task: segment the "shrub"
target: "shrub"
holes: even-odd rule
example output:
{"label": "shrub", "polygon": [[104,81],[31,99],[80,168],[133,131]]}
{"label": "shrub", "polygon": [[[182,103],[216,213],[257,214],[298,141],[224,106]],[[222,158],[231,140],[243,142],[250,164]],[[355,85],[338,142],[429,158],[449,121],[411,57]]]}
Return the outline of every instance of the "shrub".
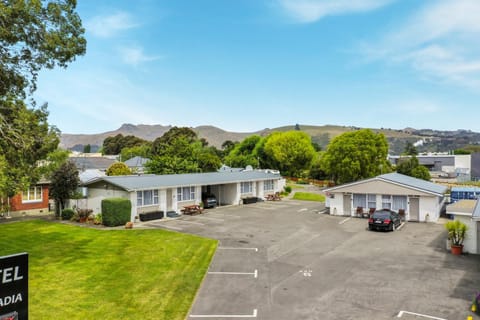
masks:
{"label": "shrub", "polygon": [[447,228],[448,234],[448,238],[454,246],[455,245],[462,245],[465,238],[468,227],[462,222],[458,220],[453,220],[455,221],[448,221],[445,225],[446,230]]}
{"label": "shrub", "polygon": [[131,213],[131,204],[130,200],[122,198],[109,198],[103,200],[101,205],[102,209],[102,221],[105,226],[116,226],[125,225],[126,222],[130,221]]}
{"label": "shrub", "polygon": [[284,189],[287,194],[290,194],[292,191],[292,187],[290,186],[285,186]]}
{"label": "shrub", "polygon": [[62,220],[70,220],[74,215],[74,210],[70,208],[67,208],[62,210],[61,215]]}
{"label": "shrub", "polygon": [[99,213],[95,215],[94,218],[94,224],[98,225],[102,224],[102,215],[103,214]]}

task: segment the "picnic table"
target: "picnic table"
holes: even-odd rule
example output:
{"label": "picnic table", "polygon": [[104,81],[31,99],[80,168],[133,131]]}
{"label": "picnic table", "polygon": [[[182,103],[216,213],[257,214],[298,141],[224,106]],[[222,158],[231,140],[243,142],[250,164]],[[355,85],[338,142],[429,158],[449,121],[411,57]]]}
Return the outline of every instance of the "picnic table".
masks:
{"label": "picnic table", "polygon": [[278,192],[274,194],[269,194],[266,196],[266,200],[269,201],[274,201],[281,200],[280,194]]}
{"label": "picnic table", "polygon": [[182,210],[180,211],[184,214],[192,215],[197,214],[198,214],[202,213],[203,209],[199,206],[201,205],[187,205],[189,206],[184,206]]}

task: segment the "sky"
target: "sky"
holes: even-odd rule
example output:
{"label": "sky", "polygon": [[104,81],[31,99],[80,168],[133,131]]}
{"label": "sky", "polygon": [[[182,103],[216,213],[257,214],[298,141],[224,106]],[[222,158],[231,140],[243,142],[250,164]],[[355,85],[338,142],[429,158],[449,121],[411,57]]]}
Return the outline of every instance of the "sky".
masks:
{"label": "sky", "polygon": [[48,102],[49,122],[64,133],[93,134],[117,129],[123,124],[153,124],[194,127],[201,125],[212,125],[228,131],[248,132],[288,125],[333,125],[401,129],[408,127],[447,130],[465,129],[480,132],[480,18],[480,0],[274,0],[85,0],[78,2],[77,11],[86,30],[87,52],[66,68],[42,71],[35,96],[39,103]]}

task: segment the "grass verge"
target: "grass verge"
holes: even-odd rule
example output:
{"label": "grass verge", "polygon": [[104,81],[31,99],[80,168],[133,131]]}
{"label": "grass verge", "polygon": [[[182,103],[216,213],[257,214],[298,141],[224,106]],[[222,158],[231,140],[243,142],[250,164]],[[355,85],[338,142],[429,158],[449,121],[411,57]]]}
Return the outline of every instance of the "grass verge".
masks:
{"label": "grass verge", "polygon": [[312,193],[302,192],[297,192],[293,195],[293,199],[297,200],[314,201],[321,202],[325,202],[325,196],[321,194]]}
{"label": "grass verge", "polygon": [[43,221],[31,221],[0,224],[0,233],[9,241],[4,241],[0,249],[0,256],[22,252],[29,252],[29,314],[31,319],[185,319],[197,291],[204,277],[217,246],[217,240],[161,230],[99,230]]}

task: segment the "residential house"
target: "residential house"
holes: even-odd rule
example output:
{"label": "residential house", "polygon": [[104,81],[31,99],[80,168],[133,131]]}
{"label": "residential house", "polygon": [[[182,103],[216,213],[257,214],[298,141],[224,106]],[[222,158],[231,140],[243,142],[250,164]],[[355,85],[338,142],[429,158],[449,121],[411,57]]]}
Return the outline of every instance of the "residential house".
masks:
{"label": "residential house", "polygon": [[219,205],[236,205],[241,204],[243,199],[250,198],[263,198],[270,194],[274,194],[281,191],[285,185],[285,181],[280,174],[267,170],[244,170],[242,171],[228,171],[205,173],[177,174],[167,175],[139,175],[98,177],[83,184],[86,196],[77,206],[90,209],[96,213],[101,212],[101,201],[106,198],[119,197],[128,199],[132,202],[131,220],[141,213],[158,212],[173,212],[180,213],[184,206],[195,204],[200,204],[203,192],[215,196]]}
{"label": "residential house", "polygon": [[[46,213],[50,211],[49,200],[49,182],[45,180],[41,180],[36,184],[8,199],[0,199],[0,207],[3,208],[1,213],[4,214],[8,212],[11,216],[15,216],[29,214],[33,214]],[[8,206],[10,207],[8,211]]]}
{"label": "residential house", "polygon": [[125,161],[124,163],[131,169],[133,173],[139,174],[143,174],[145,170],[145,164],[151,159],[140,157],[141,156],[136,156],[132,158]]}
{"label": "residential house", "polygon": [[326,189],[328,201],[327,206],[330,206],[330,214],[335,215],[354,216],[361,214],[372,212],[376,209],[389,209],[403,213],[406,220],[413,221],[437,221],[444,204],[444,195],[448,187],[397,173],[388,173],[371,178],[342,185]]}

